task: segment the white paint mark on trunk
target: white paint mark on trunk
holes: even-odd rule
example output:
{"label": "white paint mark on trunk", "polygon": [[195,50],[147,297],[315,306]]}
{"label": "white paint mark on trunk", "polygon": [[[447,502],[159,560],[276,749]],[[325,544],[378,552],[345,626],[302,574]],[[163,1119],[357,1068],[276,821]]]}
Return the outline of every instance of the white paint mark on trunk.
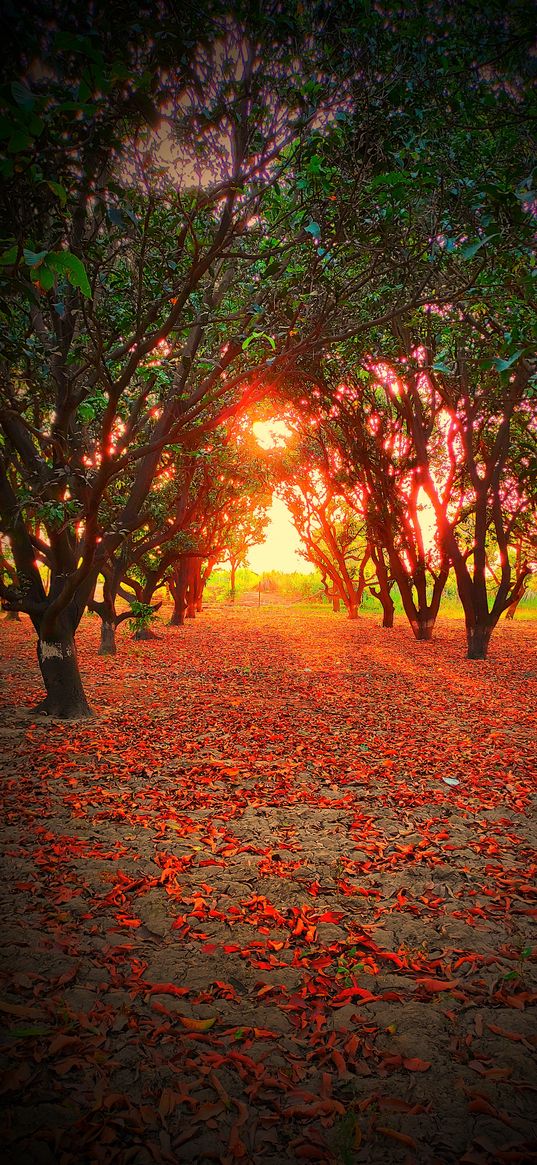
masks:
{"label": "white paint mark on trunk", "polygon": [[62,645],[55,643],[44,641],[40,641],[40,651],[41,659],[63,659],[67,657],[71,657],[73,653],[71,648],[68,644]]}

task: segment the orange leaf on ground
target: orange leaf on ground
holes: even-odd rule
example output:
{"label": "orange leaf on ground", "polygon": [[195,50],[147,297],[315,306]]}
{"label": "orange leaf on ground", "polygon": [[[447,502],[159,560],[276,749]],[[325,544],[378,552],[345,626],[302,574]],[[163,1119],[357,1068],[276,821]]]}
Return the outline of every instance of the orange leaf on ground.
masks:
{"label": "orange leaf on ground", "polygon": [[376,1131],[381,1134],[406,1146],[411,1149],[417,1149],[417,1144],[415,1140],[412,1136],[386,1126],[376,1126]]}
{"label": "orange leaf on ground", "polygon": [[167,994],[178,997],[184,996],[189,993],[189,988],[179,987],[171,983],[158,983],[156,984],[152,984],[148,989],[147,994],[151,995],[158,994]]}
{"label": "orange leaf on ground", "polygon": [[427,978],[420,978],[416,981],[423,986],[428,992],[433,993],[447,991],[451,991],[459,987],[459,983],[455,980],[447,981],[435,978],[429,977]]}
{"label": "orange leaf on ground", "polygon": [[431,1067],[431,1063],[416,1057],[403,1059],[403,1067],[409,1071],[414,1072],[425,1072]]}
{"label": "orange leaf on ground", "polygon": [[203,1033],[208,1031],[213,1027],[216,1022],[216,1017],[211,1017],[203,1019],[197,1019],[173,1013],[174,1018],[178,1020],[185,1029],[189,1031]]}

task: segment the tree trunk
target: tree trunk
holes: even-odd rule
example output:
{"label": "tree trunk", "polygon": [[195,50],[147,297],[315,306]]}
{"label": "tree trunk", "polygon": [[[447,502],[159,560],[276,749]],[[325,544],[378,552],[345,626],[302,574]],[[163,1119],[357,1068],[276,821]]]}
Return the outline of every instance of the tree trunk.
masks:
{"label": "tree trunk", "polygon": [[411,620],[411,625],[415,638],[419,641],[431,641],[435,621],[434,618],[428,618],[425,616],[421,616],[419,612],[416,620]]}
{"label": "tree trunk", "polygon": [[382,627],[391,629],[394,625],[394,621],[395,607],[390,595],[382,595],[382,592],[380,600],[383,608],[383,614]]}
{"label": "tree trunk", "polygon": [[519,605],[522,599],[526,592],[526,587],[519,595],[509,606],[506,612],[506,619],[512,620]]}
{"label": "tree trunk", "polygon": [[75,643],[72,636],[66,636],[61,639],[49,640],[39,639],[37,652],[39,665],[47,694],[46,698],[33,710],[39,713],[67,720],[90,718],[92,713],[85,696],[79,670]]}
{"label": "tree trunk", "polygon": [[100,645],[97,653],[102,656],[107,655],[116,655],[115,623],[102,619],[101,622],[101,630]]}
{"label": "tree trunk", "polygon": [[174,627],[184,625],[186,602],[186,564],[185,560],[180,560],[168,585],[174,602],[174,609],[171,618],[168,625]]}
{"label": "tree trunk", "polygon": [[467,637],[468,647],[467,658],[474,660],[485,660],[487,656],[488,647],[493,627],[489,624],[477,623],[473,625],[467,625]]}
{"label": "tree trunk", "polygon": [[4,621],[21,622],[18,611],[7,611],[6,617]]}
{"label": "tree trunk", "polygon": [[99,616],[101,622],[100,643],[98,650],[98,655],[116,655],[116,644],[115,633],[118,620],[115,607],[115,596],[110,587],[109,581],[105,580],[103,591],[103,601],[96,601],[93,597],[88,603],[88,609]]}
{"label": "tree trunk", "polygon": [[235,604],[236,592],[236,566],[233,564],[231,564],[230,589],[230,599],[231,603]]}
{"label": "tree trunk", "polygon": [[340,611],[340,600],[339,596],[334,596],[332,599],[332,607],[334,612],[337,613]]}
{"label": "tree trunk", "polygon": [[391,594],[391,587],[392,583],[390,579],[384,558],[382,548],[371,544],[371,556],[376,572],[378,584],[378,590],[369,585],[370,594],[381,603],[383,614],[382,627],[392,629],[394,624],[395,606]]}
{"label": "tree trunk", "polygon": [[358,620],[358,606],[354,603],[350,603],[348,607],[348,618],[352,620]]}
{"label": "tree trunk", "polygon": [[155,640],[159,638],[150,628],[146,627],[147,628],[141,628],[135,631],[132,637],[133,640],[142,641],[146,641]]}

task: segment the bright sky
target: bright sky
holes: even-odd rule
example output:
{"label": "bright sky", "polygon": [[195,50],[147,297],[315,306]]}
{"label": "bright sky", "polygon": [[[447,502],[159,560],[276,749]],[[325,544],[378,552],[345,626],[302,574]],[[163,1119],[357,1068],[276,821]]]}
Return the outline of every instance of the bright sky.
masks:
{"label": "bright sky", "polygon": [[275,498],[269,510],[270,522],[267,528],[265,542],[253,548],[249,551],[248,562],[252,570],[258,573],[273,570],[289,572],[313,573],[314,566],[301,557],[296,552],[300,544],[300,540],[293,526],[288,508],[282,500]]}
{"label": "bright sky", "polygon": [[[300,546],[300,540],[292,523],[290,512],[282,500],[275,497],[269,511],[270,520],[266,533],[265,542],[251,549],[248,558],[249,566],[257,573],[273,570],[289,572],[313,573],[314,566],[298,555],[297,551]],[[271,421],[253,423],[253,432],[260,446],[265,449],[284,446],[291,432],[284,421],[275,419]]]}

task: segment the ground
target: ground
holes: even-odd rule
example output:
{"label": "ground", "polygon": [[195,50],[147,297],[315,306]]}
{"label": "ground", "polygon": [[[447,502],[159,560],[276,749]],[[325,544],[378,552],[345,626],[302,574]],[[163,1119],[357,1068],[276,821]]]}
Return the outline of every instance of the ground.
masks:
{"label": "ground", "polygon": [[531,815],[537,770],[532,717],[537,674],[535,624],[515,622],[498,628],[486,663],[465,660],[461,621],[441,622],[433,643],[416,643],[403,622],[390,633],[365,616],[355,624],[324,610],[272,606],[210,609],[181,630],[160,625],[158,642],[134,644],[124,626],[117,658],[97,658],[98,620],[86,616],[79,635],[81,667],[96,719],[72,725],[31,721],[21,708],[42,697],[29,621],[0,625],[4,709],[0,718],[0,761],[4,787],[3,962],[3,1099],[11,1165],[149,1165],[153,1162],[336,1163],[480,1163],[537,1161],[532,1115],[536,1107],[535,861]]}

